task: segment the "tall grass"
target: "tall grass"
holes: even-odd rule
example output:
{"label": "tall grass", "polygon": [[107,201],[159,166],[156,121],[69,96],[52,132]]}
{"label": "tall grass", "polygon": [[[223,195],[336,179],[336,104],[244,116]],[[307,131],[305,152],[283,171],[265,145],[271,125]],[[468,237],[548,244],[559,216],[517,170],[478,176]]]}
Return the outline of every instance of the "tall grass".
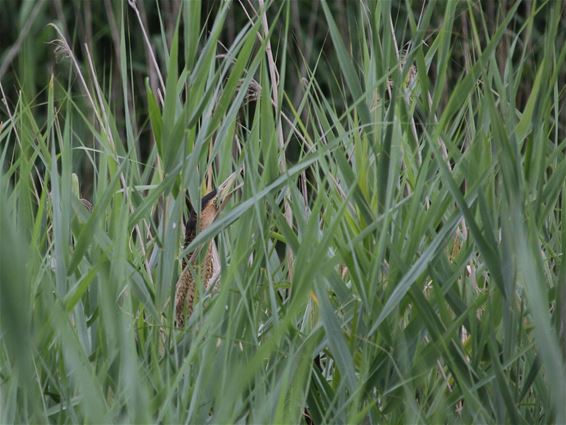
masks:
{"label": "tall grass", "polygon": [[[563,99],[565,37],[560,2],[520,2],[499,6],[497,15],[473,1],[394,4],[380,1],[313,3],[303,17],[294,2],[223,2],[211,7],[198,1],[162,3],[104,2],[112,21],[78,45],[64,20],[51,18],[43,2],[19,12],[44,19],[41,32],[59,61],[39,91],[26,65],[46,52],[33,51],[32,33],[0,54],[15,64],[3,71],[0,152],[0,422],[75,423],[566,423],[565,267],[566,229],[564,222],[566,164]],[[186,329],[175,329],[173,297],[182,257],[216,239],[222,265],[219,293],[201,295]],[[187,195],[194,206],[205,192],[242,168],[242,188],[214,223],[183,250],[182,241]],[[113,52],[105,60],[94,39],[109,35]],[[158,31],[147,26],[148,9],[158,12]],[[233,33],[228,46],[223,43],[227,29]],[[90,212],[80,199],[92,201]]]}

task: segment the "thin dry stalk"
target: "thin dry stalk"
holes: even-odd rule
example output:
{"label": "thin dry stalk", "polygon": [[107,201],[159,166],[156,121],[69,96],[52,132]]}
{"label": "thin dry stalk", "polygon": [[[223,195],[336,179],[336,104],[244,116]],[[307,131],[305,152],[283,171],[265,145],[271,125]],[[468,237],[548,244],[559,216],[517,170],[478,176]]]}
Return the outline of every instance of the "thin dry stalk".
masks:
{"label": "thin dry stalk", "polygon": [[[87,85],[79,65],[74,55],[60,29],[56,25],[51,24],[60,37],[54,41],[57,45],[55,52],[63,54],[71,59],[84,91],[91,106],[99,125],[104,132],[112,150],[116,153],[115,144],[104,104],[101,91],[97,81],[91,56],[88,48],[85,44],[85,49],[91,75],[95,88],[99,104],[97,104]],[[129,208],[133,213],[133,206],[129,197],[127,187],[127,183],[123,173],[121,173],[120,180]],[[147,257],[143,243],[142,242],[141,247],[145,259],[144,261],[149,280],[152,278],[151,269]],[[136,225],[135,230],[138,235],[140,241],[143,241],[143,235],[138,225]]]}
{"label": "thin dry stalk", "polygon": [[162,95],[165,91],[165,86],[163,78],[161,73],[146,30],[139,10],[137,6],[136,0],[128,0],[128,3],[135,12],[143,35],[147,53],[154,70],[157,75],[160,84],[160,88],[156,90],[156,95],[162,106],[164,103]]}
{"label": "thin dry stalk", "polygon": [[[100,124],[104,130],[114,152],[117,154],[114,140],[110,126],[110,121],[106,113],[106,109],[104,106],[102,91],[98,83],[91,55],[88,46],[84,45],[91,75],[99,103],[100,110],[102,111],[104,120]],[[134,213],[134,208],[130,198],[126,179],[123,173],[121,171],[120,179],[124,192],[124,196],[131,213]],[[152,279],[151,268],[148,261],[144,243],[140,244],[144,260],[144,263],[149,279]],[[140,241],[143,241],[143,235],[137,223],[134,227]]]}
{"label": "thin dry stalk", "polygon": [[[276,105],[276,130],[278,143],[281,150],[281,154],[279,158],[279,164],[280,172],[284,174],[287,172],[285,152],[286,148],[282,127],[281,116],[278,110],[280,106],[278,94],[278,73],[272,51],[270,40],[268,38],[266,46],[266,51],[272,89],[271,91],[273,103]],[[269,27],[267,17],[267,13],[264,0],[258,0],[259,7],[261,11],[261,18],[264,37],[268,37],[269,33]],[[287,224],[292,228],[293,226],[293,215],[287,194],[284,199],[284,213]],[[286,252],[289,277],[292,280],[293,272],[293,266],[294,262],[292,253],[288,247]]]}

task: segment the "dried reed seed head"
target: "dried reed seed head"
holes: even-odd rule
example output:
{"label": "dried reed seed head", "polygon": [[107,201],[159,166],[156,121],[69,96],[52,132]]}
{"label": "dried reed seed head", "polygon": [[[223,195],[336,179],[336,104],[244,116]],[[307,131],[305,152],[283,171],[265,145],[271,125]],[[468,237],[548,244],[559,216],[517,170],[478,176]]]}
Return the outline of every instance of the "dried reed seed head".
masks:
{"label": "dried reed seed head", "polygon": [[80,200],[84,207],[90,212],[93,210],[93,204],[91,202],[84,198],[80,198]]}
{"label": "dried reed seed head", "polygon": [[[252,79],[249,84],[247,90],[247,91],[245,99],[246,103],[258,100],[260,96],[262,88],[260,84],[254,79]],[[237,88],[240,89],[245,80],[241,79],[238,83],[238,84]]]}
{"label": "dried reed seed head", "polygon": [[54,54],[57,60],[68,59],[72,59],[73,55],[67,42],[62,38],[57,38],[50,42],[50,44],[54,45]]}

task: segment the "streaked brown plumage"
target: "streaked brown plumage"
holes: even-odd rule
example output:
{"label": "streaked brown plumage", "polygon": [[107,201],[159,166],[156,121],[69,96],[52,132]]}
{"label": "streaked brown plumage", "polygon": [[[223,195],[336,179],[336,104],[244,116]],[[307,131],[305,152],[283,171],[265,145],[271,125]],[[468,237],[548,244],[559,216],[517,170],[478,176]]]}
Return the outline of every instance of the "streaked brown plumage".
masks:
{"label": "streaked brown plumage", "polygon": [[[198,266],[192,260],[193,254],[189,253],[182,261],[182,265],[183,269],[176,286],[175,308],[176,312],[176,323],[178,327],[184,327],[185,317],[191,315],[196,294],[196,285],[195,278],[201,274]],[[189,204],[189,218],[185,230],[184,248],[187,248],[197,235],[197,227],[199,232],[206,228],[214,219],[218,212],[215,200],[218,191],[214,190],[201,199],[201,215],[200,223],[197,223],[197,213]],[[212,240],[208,245],[204,263],[206,271],[202,277],[204,284],[204,289],[207,290],[207,284],[213,272],[211,255],[212,249]]]}
{"label": "streaked brown plumage", "polygon": [[[214,242],[210,241],[207,246],[207,250],[203,264],[197,264],[199,256],[194,253],[189,253],[182,261],[183,270],[176,285],[175,304],[175,312],[176,324],[179,328],[183,328],[186,320],[192,313],[196,295],[197,283],[202,278],[203,290],[207,290],[214,274],[213,247]],[[198,233],[202,231],[212,224],[230,196],[232,192],[231,188],[237,174],[233,173],[217,190],[214,190],[203,197],[201,201],[201,212],[199,217],[195,211],[189,204],[189,218],[186,225],[185,234],[184,248],[188,247]]]}

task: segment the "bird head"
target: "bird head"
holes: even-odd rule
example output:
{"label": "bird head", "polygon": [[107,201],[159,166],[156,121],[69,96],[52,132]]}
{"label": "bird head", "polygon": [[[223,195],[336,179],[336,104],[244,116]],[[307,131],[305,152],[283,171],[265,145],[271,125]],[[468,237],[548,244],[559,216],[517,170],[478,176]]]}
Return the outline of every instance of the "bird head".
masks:
{"label": "bird head", "polygon": [[215,189],[205,195],[201,200],[201,205],[200,220],[197,221],[197,213],[189,203],[189,218],[186,229],[186,239],[192,239],[196,235],[197,223],[199,231],[201,231],[210,225],[216,218],[225,206],[232,195],[239,187],[234,185],[239,175],[239,170],[233,173]]}
{"label": "bird head", "polygon": [[239,187],[235,187],[234,184],[239,174],[238,172],[234,172],[221,184],[215,189],[203,197],[201,204],[200,230],[204,229],[212,223],[225,206],[233,193]]}

